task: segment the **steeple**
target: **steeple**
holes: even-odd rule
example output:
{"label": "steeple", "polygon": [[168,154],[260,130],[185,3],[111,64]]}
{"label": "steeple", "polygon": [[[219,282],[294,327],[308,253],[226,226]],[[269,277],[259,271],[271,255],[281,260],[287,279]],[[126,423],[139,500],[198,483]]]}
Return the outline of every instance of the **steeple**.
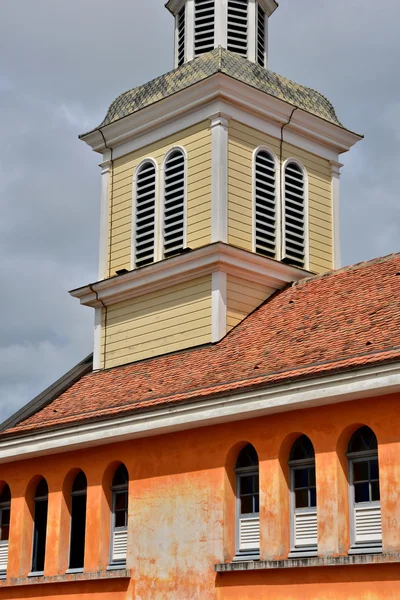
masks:
{"label": "steeple", "polygon": [[166,6],[175,17],[175,68],[219,46],[236,53],[254,63],[267,67],[268,57],[268,19],[279,5],[274,0],[169,0]]}

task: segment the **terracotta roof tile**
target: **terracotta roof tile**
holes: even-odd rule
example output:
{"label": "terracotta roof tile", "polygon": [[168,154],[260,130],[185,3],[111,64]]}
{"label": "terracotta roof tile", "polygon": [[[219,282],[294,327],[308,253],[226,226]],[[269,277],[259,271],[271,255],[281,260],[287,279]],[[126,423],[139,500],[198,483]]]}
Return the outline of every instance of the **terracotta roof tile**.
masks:
{"label": "terracotta roof tile", "polygon": [[100,372],[86,374],[52,402],[2,435],[25,433],[38,429],[69,425],[93,419],[113,417],[139,410],[236,391],[281,383],[295,379],[320,376],[341,370],[352,369],[400,359],[400,253],[305,280],[274,295],[249,316],[218,344],[179,352]]}

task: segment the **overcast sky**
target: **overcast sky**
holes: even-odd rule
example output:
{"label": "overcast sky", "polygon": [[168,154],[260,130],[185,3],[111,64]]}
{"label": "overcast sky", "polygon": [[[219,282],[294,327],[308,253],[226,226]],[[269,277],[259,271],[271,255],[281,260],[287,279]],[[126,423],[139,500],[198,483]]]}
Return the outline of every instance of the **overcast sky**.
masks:
{"label": "overcast sky", "polygon": [[[100,123],[111,101],[122,92],[172,69],[173,20],[159,0],[1,0],[0,58],[0,421],[26,403],[92,350],[93,312],[68,295],[67,291],[96,279],[97,269],[100,187],[99,156],[76,137]],[[398,187],[400,158],[400,38],[399,33],[400,5],[399,0],[282,0],[270,23],[270,69],[324,93],[334,104],[340,119],[350,129],[365,134],[365,140],[343,157],[342,198],[342,235],[343,263],[348,264],[400,250],[400,207]]]}

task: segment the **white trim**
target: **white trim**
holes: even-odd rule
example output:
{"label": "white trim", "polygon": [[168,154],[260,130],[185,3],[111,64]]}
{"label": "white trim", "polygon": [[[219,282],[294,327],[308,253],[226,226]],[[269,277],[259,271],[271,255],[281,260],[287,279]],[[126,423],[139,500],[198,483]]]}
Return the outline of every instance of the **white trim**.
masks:
{"label": "white trim", "polygon": [[211,193],[211,242],[228,242],[228,119],[230,118],[223,115],[216,115],[210,118],[211,122],[211,184],[212,188]]}
{"label": "white trim", "polygon": [[254,63],[257,63],[257,10],[258,8],[256,0],[248,0],[248,19],[247,42],[247,56],[248,60]]}
{"label": "white trim", "polygon": [[98,370],[102,368],[101,361],[101,349],[102,327],[102,316],[103,308],[96,308],[95,311],[94,339],[93,367],[93,370]]}
{"label": "white trim", "polygon": [[183,248],[187,248],[187,205],[188,193],[187,189],[188,185],[187,177],[188,167],[188,157],[186,149],[183,146],[177,145],[172,147],[171,147],[165,155],[160,170],[160,214],[161,216],[160,221],[161,225],[160,230],[160,240],[161,260],[164,256],[164,217],[165,195],[165,165],[170,155],[175,151],[181,151],[184,156],[184,215]]}
{"label": "white trim", "polygon": [[227,46],[227,13],[228,9],[227,6],[228,0],[215,0],[215,32],[214,47],[218,47],[220,46],[226,48]]}
{"label": "white trim", "polygon": [[333,234],[332,238],[333,242],[333,268],[337,269],[341,268],[341,246],[340,223],[340,170],[343,164],[334,161],[330,161],[332,178],[332,216]]}
{"label": "white trim", "polygon": [[187,62],[193,60],[195,55],[194,48],[194,34],[195,12],[195,7],[194,0],[187,0],[186,7],[186,45],[185,54]]}
{"label": "white trim", "polygon": [[339,403],[400,392],[400,362],[394,364],[356,370],[300,382],[289,383],[240,394],[229,394],[200,401],[180,403],[155,410],[139,412],[106,421],[91,422],[63,429],[57,429],[8,438],[0,440],[0,464],[34,456],[38,456],[126,440],[153,436],[172,432],[192,429],[222,423],[239,421],[289,411]]}
{"label": "white trim", "polygon": [[100,220],[100,235],[99,260],[98,279],[101,280],[106,278],[107,274],[108,251],[109,249],[108,245],[109,225],[109,208],[110,186],[110,178],[112,166],[112,162],[108,160],[98,165],[102,168],[101,175],[101,197]]}
{"label": "white trim", "polygon": [[133,193],[132,204],[131,227],[131,269],[135,269],[136,266],[135,261],[135,249],[136,227],[136,210],[137,188],[137,175],[144,164],[148,162],[152,163],[155,167],[155,209],[154,238],[155,242],[154,247],[154,261],[159,261],[161,257],[160,254],[160,242],[159,238],[160,224],[160,212],[159,189],[159,166],[157,161],[151,157],[146,157],[138,164],[134,171],[132,187]]}
{"label": "white trim", "polygon": [[227,274],[221,271],[212,273],[212,342],[215,343],[221,340],[226,335],[227,329]]}
{"label": "white trim", "polygon": [[[106,137],[108,146],[113,148],[114,159],[118,158],[154,141],[165,137],[207,118],[207,113],[218,112],[229,113],[231,117],[280,139],[280,128],[283,124],[287,125],[285,132],[287,142],[330,160],[338,160],[338,153],[346,152],[356,143],[361,140],[361,136],[299,109],[288,126],[287,124],[293,109],[292,105],[221,73],[217,73],[211,77],[166,98],[103,128],[103,133]],[[106,148],[101,133],[97,130],[81,138],[97,152],[104,152]],[[210,103],[217,102],[210,110]]]}
{"label": "white trim", "polygon": [[286,213],[285,209],[286,195],[286,183],[285,172],[286,168],[289,163],[294,163],[302,170],[304,178],[304,243],[305,253],[304,268],[309,271],[310,259],[309,221],[309,179],[307,170],[301,161],[294,157],[290,157],[284,161],[281,168],[282,170],[282,204],[281,209],[282,221],[282,239],[281,258],[284,259],[286,254]]}
{"label": "white trim", "polygon": [[240,278],[271,287],[276,290],[293,281],[297,282],[309,275],[307,271],[223,243],[216,243],[198,249],[191,252],[149,265],[143,268],[71,291],[72,296],[79,299],[81,304],[95,308],[106,306],[152,292],[218,271],[222,271]]}
{"label": "white trim", "polygon": [[257,153],[264,151],[271,155],[275,164],[275,188],[276,218],[275,228],[276,234],[276,254],[275,259],[280,261],[282,252],[281,243],[281,223],[282,216],[280,187],[281,183],[279,159],[273,151],[267,146],[262,145],[257,147],[253,152],[252,159],[252,246],[253,252],[256,252],[256,177],[255,170]]}
{"label": "white trim", "polygon": [[265,58],[265,68],[268,69],[269,49],[269,19],[266,13],[265,15],[265,52],[264,50]]}

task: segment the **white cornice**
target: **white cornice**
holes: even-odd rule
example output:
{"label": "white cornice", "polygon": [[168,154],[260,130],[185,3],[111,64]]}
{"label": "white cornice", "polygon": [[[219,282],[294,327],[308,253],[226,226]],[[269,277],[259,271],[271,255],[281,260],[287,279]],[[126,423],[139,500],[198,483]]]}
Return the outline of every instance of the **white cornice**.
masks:
{"label": "white cornice", "polygon": [[[160,131],[167,123],[175,132],[201,121],[213,112],[224,112],[245,123],[250,118],[258,117],[275,128],[287,124],[293,109],[292,105],[221,73],[218,73],[210,77],[103,128],[102,130],[107,142],[107,146],[114,148],[114,158],[118,158],[138,148],[138,138],[143,137],[142,147],[146,144],[144,137],[153,131],[159,139],[171,134]],[[337,155],[347,151],[363,137],[326,121],[299,108],[286,131],[296,135],[298,139],[297,145],[306,149],[309,142],[314,144],[316,153],[317,145],[331,151],[327,158],[335,161],[333,153]],[[81,138],[97,152],[107,151],[103,137],[98,130]],[[236,117],[231,111],[236,108]]]}
{"label": "white cornice", "polygon": [[[268,16],[271,16],[279,6],[275,0],[258,0],[260,4],[266,12]],[[174,15],[179,11],[185,2],[185,0],[169,0],[165,5],[168,10]]]}
{"label": "white cornice", "polygon": [[365,398],[382,396],[400,391],[400,362],[389,365],[362,369],[301,382],[295,382],[240,394],[230,394],[196,402],[184,403],[107,420],[83,424],[63,429],[57,429],[0,440],[0,463],[10,462],[35,456],[40,456],[129,440],[247,419],[260,417],[282,412],[315,407]]}
{"label": "white cornice", "polygon": [[71,291],[72,296],[79,299],[82,305],[98,308],[133,298],[206,275],[216,272],[222,272],[271,287],[275,289],[280,289],[285,285],[292,282],[296,282],[308,276],[309,272],[273,260],[223,243],[215,243],[182,255],[158,262],[143,268]]}

